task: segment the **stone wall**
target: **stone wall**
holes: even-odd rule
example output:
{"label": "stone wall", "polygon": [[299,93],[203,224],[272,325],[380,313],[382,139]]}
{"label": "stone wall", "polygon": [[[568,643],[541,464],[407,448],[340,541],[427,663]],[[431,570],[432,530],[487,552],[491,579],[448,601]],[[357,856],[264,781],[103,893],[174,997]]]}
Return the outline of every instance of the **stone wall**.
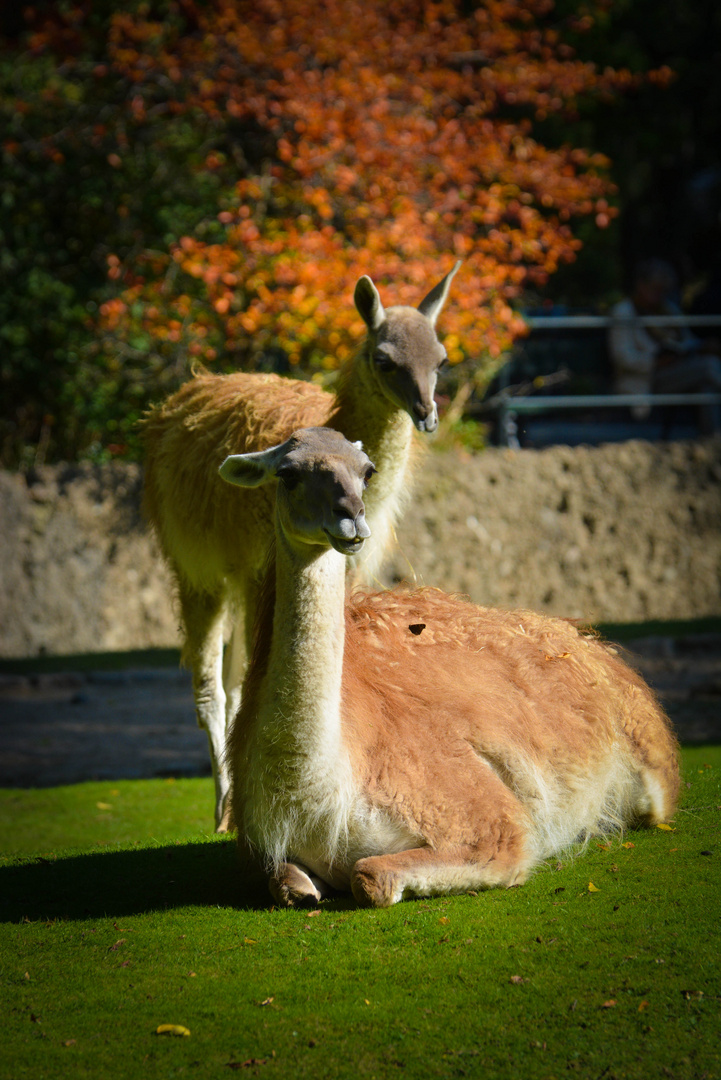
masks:
{"label": "stone wall", "polygon": [[[656,444],[637,442],[597,447],[555,447],[540,451],[489,450],[480,455],[429,452],[419,467],[413,500],[398,532],[399,549],[389,563],[382,583],[411,580],[469,594],[478,603],[531,608],[593,621],[628,621],[721,615],[721,440],[712,442]],[[28,474],[0,473],[0,595],[0,657],[74,653],[176,645],[178,617],[169,577],[138,513],[143,473],[137,465],[43,467]]]}

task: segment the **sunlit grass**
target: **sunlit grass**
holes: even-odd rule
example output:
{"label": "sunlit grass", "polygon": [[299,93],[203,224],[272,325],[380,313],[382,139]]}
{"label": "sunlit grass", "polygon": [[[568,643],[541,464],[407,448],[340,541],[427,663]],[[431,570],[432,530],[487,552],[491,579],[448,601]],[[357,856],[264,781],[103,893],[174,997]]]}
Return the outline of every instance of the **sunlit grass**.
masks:
{"label": "sunlit grass", "polygon": [[[230,1066],[249,1075],[315,1077],[568,1077],[720,1077],[719,1029],[721,1025],[719,822],[721,818],[721,747],[685,750],[683,804],[669,829],[630,833],[607,846],[592,842],[585,854],[550,861],[522,888],[399,905],[388,911],[357,910],[349,899],[323,902],[316,913],[273,910],[262,879],[242,880],[232,841],[208,835],[210,780],[97,783],[40,791],[0,791],[0,907],[0,995],[4,1018],[0,1076],[10,1078],[225,1076]],[[187,1026],[189,1038],[154,1034],[164,1022]]]}

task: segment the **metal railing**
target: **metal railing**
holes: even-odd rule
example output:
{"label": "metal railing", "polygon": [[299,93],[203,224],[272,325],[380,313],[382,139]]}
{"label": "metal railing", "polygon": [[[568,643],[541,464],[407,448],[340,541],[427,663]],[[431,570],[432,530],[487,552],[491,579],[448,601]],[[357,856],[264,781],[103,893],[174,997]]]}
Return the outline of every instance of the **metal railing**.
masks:
{"label": "metal railing", "polygon": [[647,407],[721,405],[721,393],[700,393],[648,394],[569,395],[553,395],[533,397],[517,397],[501,394],[484,405],[498,414],[498,445],[519,448],[517,416],[522,415],[536,415],[554,410],[601,409],[643,406]]}
{"label": "metal railing", "polygon": [[[513,386],[506,386],[482,405],[482,413],[496,413],[498,417],[498,440],[500,445],[519,448],[517,416],[522,415],[538,415],[545,412],[560,410],[596,409],[646,407],[721,405],[721,394],[708,392],[663,394],[646,393],[638,394],[543,395],[529,396],[523,394],[515,395]],[[721,327],[721,315],[677,315],[662,316],[597,316],[587,315],[565,316],[529,316],[525,320],[531,330],[603,329],[627,324],[659,327],[710,328]]]}

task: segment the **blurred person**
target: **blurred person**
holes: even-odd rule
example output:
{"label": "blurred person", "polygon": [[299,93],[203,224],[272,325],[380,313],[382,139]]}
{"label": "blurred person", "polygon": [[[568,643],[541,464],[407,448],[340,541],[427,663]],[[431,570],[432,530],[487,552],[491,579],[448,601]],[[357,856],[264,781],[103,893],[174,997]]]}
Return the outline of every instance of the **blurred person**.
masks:
{"label": "blurred person", "polygon": [[[677,287],[676,275],[670,264],[660,259],[649,259],[638,264],[635,271],[631,296],[617,303],[611,311],[612,322],[608,334],[609,352],[614,371],[614,388],[617,393],[664,393],[721,392],[721,365],[718,342],[713,340],[702,341],[684,327],[666,327],[644,326],[638,318],[642,316],[682,314],[680,308],[673,300]],[[699,423],[702,434],[710,434],[721,431],[721,408],[717,405],[700,406]],[[633,406],[633,414],[638,420],[648,417],[650,405]]]}

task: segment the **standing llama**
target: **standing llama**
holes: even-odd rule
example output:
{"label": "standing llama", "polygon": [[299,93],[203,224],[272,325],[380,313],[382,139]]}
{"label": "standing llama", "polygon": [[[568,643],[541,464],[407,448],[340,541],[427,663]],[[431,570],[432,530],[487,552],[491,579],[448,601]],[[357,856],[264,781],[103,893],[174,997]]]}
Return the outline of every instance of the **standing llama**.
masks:
{"label": "standing llama", "polygon": [[[417,309],[406,306],[384,308],[373,282],[365,275],[356,284],[354,301],[369,330],[364,346],[340,374],[337,392],[331,395],[312,383],[259,374],[198,375],[144,419],[145,467],[144,510],[175,580],[184,633],[183,662],[191,668],[198,723],[207,731],[215,786],[215,820],[217,832],[227,830],[228,773],[224,763],[226,727],[238,709],[242,679],[266,557],[273,535],[273,500],[267,489],[234,493],[218,477],[218,467],[229,454],[261,450],[286,439],[295,429],[323,424],[362,441],[384,472],[369,501],[374,523],[374,543],[364,559],[352,559],[355,579],[371,581],[387,550],[410,486],[414,429],[432,433],[438,424],[434,394],[438,371],[446,355],[434,328],[460,262],[454,268],[429,292]],[[224,661],[223,638],[228,622],[233,628]]]}
{"label": "standing llama", "polygon": [[318,428],[297,432],[281,445],[263,452],[229,457],[219,472],[231,484],[252,488],[276,480],[275,559],[263,592],[241,707],[228,737],[232,806],[241,846],[255,851],[270,869],[270,891],[280,905],[315,902],[332,889],[351,890],[359,903],[385,907],[404,899],[522,883],[536,863],[587,836],[635,824],[662,822],[673,813],[679,785],[677,748],[664,714],[646,684],[600,641],[583,635],[569,622],[524,611],[500,611],[480,607],[431,589],[388,591],[346,601],[345,560],[358,554],[370,534],[364,515],[364,489],[375,470],[368,455],[333,430]]}

